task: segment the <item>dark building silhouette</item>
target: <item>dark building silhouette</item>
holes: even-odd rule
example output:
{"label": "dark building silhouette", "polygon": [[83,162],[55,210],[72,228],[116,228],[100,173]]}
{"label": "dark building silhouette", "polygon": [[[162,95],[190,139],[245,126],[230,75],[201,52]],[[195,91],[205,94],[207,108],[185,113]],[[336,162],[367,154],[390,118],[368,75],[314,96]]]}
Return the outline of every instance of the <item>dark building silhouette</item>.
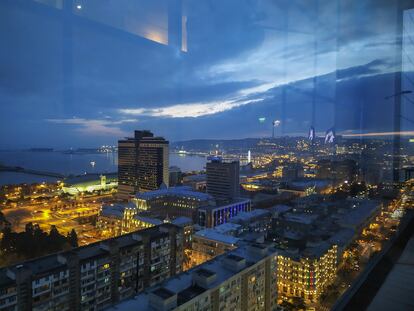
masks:
{"label": "dark building silhouette", "polygon": [[353,181],[357,178],[358,172],[357,163],[351,159],[347,159],[339,161],[333,161],[325,159],[318,162],[317,174],[317,178],[326,179],[331,179],[335,181],[340,182],[349,181],[349,182]]}
{"label": "dark building silhouette", "polygon": [[221,158],[215,157],[210,160],[206,165],[207,185],[207,193],[211,194],[217,201],[221,201],[228,202],[233,200],[238,197],[239,197],[240,191],[239,173],[240,167],[238,161],[228,162],[223,162]]}
{"label": "dark building silhouette", "polygon": [[282,177],[287,180],[294,180],[299,179],[304,177],[304,170],[303,165],[302,165],[299,163],[291,163],[284,167],[283,168],[282,173]]}
{"label": "dark building silhouette", "polygon": [[182,184],[182,173],[180,168],[176,166],[171,166],[169,169],[169,185],[170,187],[174,187]]}

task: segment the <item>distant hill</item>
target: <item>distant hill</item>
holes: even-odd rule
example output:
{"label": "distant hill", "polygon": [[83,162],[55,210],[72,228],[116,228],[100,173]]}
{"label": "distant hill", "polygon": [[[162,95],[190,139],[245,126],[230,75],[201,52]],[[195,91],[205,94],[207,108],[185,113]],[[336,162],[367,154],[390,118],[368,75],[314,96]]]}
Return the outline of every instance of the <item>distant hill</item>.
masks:
{"label": "distant hill", "polygon": [[256,145],[262,138],[246,138],[244,139],[198,139],[185,141],[175,142],[171,143],[171,150],[178,150],[183,149],[188,151],[191,150],[210,150],[218,147],[220,149],[225,146],[226,149],[239,148],[244,148],[248,149]]}

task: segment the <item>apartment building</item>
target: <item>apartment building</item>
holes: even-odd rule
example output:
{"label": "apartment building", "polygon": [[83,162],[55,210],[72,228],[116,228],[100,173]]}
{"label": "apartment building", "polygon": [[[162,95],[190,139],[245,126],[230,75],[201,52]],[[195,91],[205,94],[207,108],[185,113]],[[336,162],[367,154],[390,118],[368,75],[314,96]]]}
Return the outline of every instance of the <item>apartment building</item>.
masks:
{"label": "apartment building", "polygon": [[155,286],[146,290],[132,299],[125,301],[110,309],[114,311],[133,310],[152,310],[163,311],[170,310],[191,311],[242,310],[271,311],[277,309],[277,251],[263,244],[249,244],[217,257],[210,261],[169,279],[161,285]]}
{"label": "apartment building", "polygon": [[136,232],[71,250],[28,261],[21,264],[0,269],[0,310],[98,310],[106,308],[121,300],[132,296],[140,292],[145,288],[155,285],[182,271],[183,253],[183,235],[182,228],[171,224],[163,224],[142,231]]}
{"label": "apartment building", "polygon": [[200,264],[205,262],[217,256],[225,253],[236,248],[236,245],[239,239],[233,236],[221,233],[209,228],[209,229],[200,230],[193,235],[191,257],[192,262],[195,264]]}
{"label": "apartment building", "polygon": [[138,212],[135,206],[131,201],[127,203],[105,204],[101,208],[100,212],[98,215],[96,226],[100,229],[103,235],[107,237],[115,237],[132,231],[140,229],[140,228],[131,227],[131,225],[133,218]]}
{"label": "apartment building", "polygon": [[298,297],[302,298],[307,302],[316,302],[327,286],[335,280],[337,269],[337,246],[326,243],[322,243],[319,247],[308,249],[295,254],[287,251],[281,252],[278,256],[278,290],[280,296],[289,297]]}

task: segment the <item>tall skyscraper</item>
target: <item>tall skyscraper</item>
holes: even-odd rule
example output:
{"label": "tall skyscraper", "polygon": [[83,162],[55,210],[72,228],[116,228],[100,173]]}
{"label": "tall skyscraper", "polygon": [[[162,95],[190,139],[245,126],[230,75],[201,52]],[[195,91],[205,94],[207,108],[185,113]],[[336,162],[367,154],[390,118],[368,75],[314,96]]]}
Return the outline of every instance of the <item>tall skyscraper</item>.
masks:
{"label": "tall skyscraper", "polygon": [[223,162],[221,158],[217,157],[213,157],[206,165],[207,182],[207,193],[211,194],[217,201],[231,201],[238,197],[239,197],[240,191],[239,174],[240,166],[238,161],[228,162]]}
{"label": "tall skyscraper", "polygon": [[118,141],[118,197],[121,199],[127,199],[136,193],[154,190],[158,189],[162,183],[168,186],[169,182],[169,142],[161,137],[156,137],[149,131],[135,131],[134,138],[128,138]]}

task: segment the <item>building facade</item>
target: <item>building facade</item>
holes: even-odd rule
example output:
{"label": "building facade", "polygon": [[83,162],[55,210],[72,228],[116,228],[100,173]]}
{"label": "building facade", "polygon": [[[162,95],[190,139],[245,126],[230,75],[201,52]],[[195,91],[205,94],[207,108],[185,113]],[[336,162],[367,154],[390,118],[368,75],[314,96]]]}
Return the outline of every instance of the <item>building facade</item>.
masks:
{"label": "building facade", "polygon": [[211,228],[221,224],[226,223],[232,218],[236,216],[242,212],[247,212],[251,210],[251,201],[248,199],[240,199],[231,203],[218,206],[212,206],[200,207],[198,210],[198,216],[197,223],[202,227]]}
{"label": "building facade", "polygon": [[358,168],[357,164],[354,160],[350,159],[346,159],[338,161],[332,161],[327,159],[323,159],[318,161],[316,178],[325,179],[331,179],[339,183],[346,181],[351,182],[356,180],[358,175]]}
{"label": "building facade", "polygon": [[196,175],[190,175],[183,177],[183,185],[188,186],[190,186],[193,190],[205,192],[206,191],[207,177],[205,174],[198,174]]}
{"label": "building facade", "polygon": [[225,253],[236,248],[237,247],[236,243],[240,240],[234,236],[223,234],[217,232],[213,229],[205,229],[197,232],[193,235],[191,255],[191,259],[194,265],[198,265],[212,259],[217,256]]}
{"label": "building facade", "polygon": [[223,162],[221,158],[215,157],[209,160],[206,165],[207,184],[207,193],[211,194],[216,200],[228,202],[233,200],[239,197],[240,191],[240,185],[239,176],[240,166],[238,161],[228,162]]}
{"label": "building facade", "polygon": [[232,310],[248,311],[252,310],[261,311],[270,311],[277,310],[277,251],[266,246],[258,244],[251,244],[239,248],[216,258],[189,271],[169,279],[160,286],[156,286],[148,289],[143,293],[114,307],[112,311],[137,310],[147,311],[152,310],[162,311],[170,310],[191,311],[209,311]]}
{"label": "building facade", "polygon": [[156,137],[149,131],[135,131],[134,138],[128,138],[118,141],[118,197],[121,199],[128,199],[136,193],[141,192],[155,190],[159,188],[161,184],[169,185],[169,142],[161,137]]}
{"label": "building facade", "polygon": [[102,310],[123,299],[128,298],[140,292],[145,288],[157,284],[182,271],[183,251],[183,236],[182,229],[170,223],[96,243],[86,246],[36,259],[14,266],[5,267],[0,269],[0,310]]}
{"label": "building facade", "polygon": [[278,288],[279,296],[288,297],[298,297],[304,299],[305,302],[317,302],[320,296],[328,285],[332,284],[336,277],[337,267],[337,245],[331,245],[317,252],[313,251],[308,253],[305,251],[298,254],[291,254],[287,252],[278,254]]}
{"label": "building facade", "polygon": [[266,236],[272,225],[272,214],[270,211],[263,209],[252,209],[254,210],[239,213],[238,215],[230,219],[230,223],[236,224],[240,225],[242,233],[252,232],[257,233],[262,233]]}
{"label": "building facade", "polygon": [[215,205],[215,199],[210,195],[205,193],[197,192],[186,186],[182,186],[178,187],[169,187],[171,188],[161,187],[160,189],[153,191],[137,193],[133,201],[139,211],[148,211],[163,217],[182,217],[180,216],[188,217],[196,221],[197,217],[197,212],[200,207]]}
{"label": "building facade", "polygon": [[171,166],[169,169],[169,186],[172,187],[178,186],[182,184],[182,173],[180,168],[176,166]]}
{"label": "building facade", "polygon": [[304,169],[302,164],[298,163],[290,163],[282,168],[282,175],[283,179],[288,180],[294,180],[299,179],[304,177]]}
{"label": "building facade", "polygon": [[89,174],[66,178],[63,183],[62,191],[69,194],[74,196],[79,195],[85,192],[112,191],[116,189],[118,185],[118,178],[117,173],[109,173],[105,174]]}
{"label": "building facade", "polygon": [[98,216],[96,226],[100,229],[103,236],[111,237],[115,237],[125,233],[131,232],[133,228],[132,224],[134,217],[137,213],[137,210],[134,204],[130,203],[125,204],[121,203],[116,204],[103,205]]}

